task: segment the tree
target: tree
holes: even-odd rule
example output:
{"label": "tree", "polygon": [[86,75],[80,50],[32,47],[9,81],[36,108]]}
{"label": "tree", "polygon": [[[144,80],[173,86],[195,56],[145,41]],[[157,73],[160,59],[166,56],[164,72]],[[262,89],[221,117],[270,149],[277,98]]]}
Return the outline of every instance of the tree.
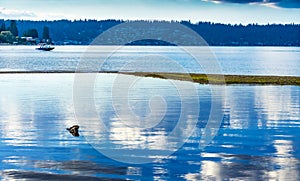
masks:
{"label": "tree", "polygon": [[37,29],[30,29],[26,31],[23,33],[23,36],[27,37],[38,38],[38,33]]}
{"label": "tree", "polygon": [[46,39],[50,39],[49,31],[49,27],[45,26],[44,25],[43,32],[43,39],[48,40]]}
{"label": "tree", "polygon": [[0,34],[0,42],[3,43],[13,43],[15,40],[15,36],[9,31],[2,31]]}
{"label": "tree", "polygon": [[6,31],[6,27],[4,22],[3,21],[0,29],[0,33],[2,31]]}
{"label": "tree", "polygon": [[10,32],[14,35],[12,36],[18,36],[18,30],[16,25],[16,21],[15,20],[11,20],[10,23],[10,29],[9,27]]}

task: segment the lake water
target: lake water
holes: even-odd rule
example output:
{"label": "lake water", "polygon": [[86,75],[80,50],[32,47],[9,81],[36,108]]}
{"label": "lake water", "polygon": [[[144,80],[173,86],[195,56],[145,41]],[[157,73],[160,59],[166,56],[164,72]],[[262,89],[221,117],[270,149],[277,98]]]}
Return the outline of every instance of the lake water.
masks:
{"label": "lake water", "polygon": [[[241,85],[219,86],[202,85],[186,82],[147,78],[140,78],[126,75],[108,74],[98,74],[93,83],[92,97],[79,93],[88,85],[84,81],[75,86],[76,74],[0,74],[0,176],[2,180],[34,179],[73,180],[217,180],[300,180],[300,86],[253,86]],[[226,60],[237,61],[244,58],[261,65],[247,67],[248,62],[232,63],[230,67],[222,66],[222,70],[230,74],[253,74],[300,75],[299,48],[241,47],[215,47],[216,55],[223,57],[220,64],[226,66]],[[84,51],[82,47],[58,47],[54,52],[34,52],[31,47],[0,47],[1,71],[32,70],[74,70]],[[220,125],[211,143],[203,148],[200,143],[208,125],[209,116],[214,116],[211,108],[221,115]],[[75,124],[80,124],[80,137],[74,137],[65,129]],[[121,56],[111,61],[118,67],[122,69]],[[88,114],[82,117],[80,113],[90,112],[90,103],[95,110],[97,115]],[[167,52],[165,47],[158,51],[157,47],[150,47],[152,53]],[[139,56],[138,52],[144,48],[138,47],[135,52],[133,47],[129,47],[135,56]],[[265,59],[269,59],[273,56],[275,63],[261,63]],[[126,50],[126,59],[130,56],[130,51]],[[115,67],[107,63],[104,68]],[[262,58],[251,59],[255,54]],[[274,65],[282,65],[284,60],[288,67]],[[176,124],[181,124],[180,129],[176,130]],[[132,114],[140,118],[127,117]],[[122,111],[122,106],[130,109]]]}
{"label": "lake water", "polygon": [[[216,73],[244,75],[300,75],[300,47],[222,47],[200,48],[201,61],[211,61],[215,54],[215,60],[220,66],[220,72],[210,71],[204,71],[198,63],[194,61],[192,55],[177,47],[144,47],[140,46],[118,47],[99,47],[92,50],[88,50],[88,46],[57,46],[54,51],[48,52],[40,52],[36,51],[34,46],[2,46],[0,49],[0,71],[20,70],[31,71],[35,70],[44,71],[50,70],[53,71],[72,71],[76,70],[78,63],[83,59],[94,60],[105,59],[107,55],[111,55],[102,66],[98,65],[100,70],[115,71],[121,70],[126,71],[163,71],[184,72],[207,73]],[[134,66],[130,66],[129,62],[134,62]],[[112,51],[112,55],[108,54]]]}

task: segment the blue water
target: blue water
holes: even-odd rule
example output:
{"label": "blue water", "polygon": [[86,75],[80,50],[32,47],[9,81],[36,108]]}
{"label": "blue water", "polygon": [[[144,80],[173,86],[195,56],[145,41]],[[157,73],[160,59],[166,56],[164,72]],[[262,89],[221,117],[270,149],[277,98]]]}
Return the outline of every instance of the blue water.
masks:
{"label": "blue water", "polygon": [[123,47],[99,46],[91,50],[86,46],[57,46],[54,51],[48,52],[36,51],[34,46],[0,46],[0,71],[21,70],[29,71],[36,70],[72,71],[76,70],[79,62],[83,60],[105,60],[103,65],[97,64],[99,70],[116,71],[120,70],[125,71],[164,71],[183,72],[206,73],[216,73],[246,75],[295,75],[299,76],[300,64],[300,47],[209,47],[211,48],[204,47],[199,49],[199,53],[201,58],[200,63],[203,61],[216,61],[220,67],[220,72],[203,70],[200,64],[194,60],[192,55],[183,50],[178,47],[143,47],[139,46]]}
{"label": "blue water", "polygon": [[[187,82],[148,78],[140,78],[126,75],[108,74],[98,74],[93,83],[91,97],[84,91],[89,82],[85,80],[76,82],[78,74],[0,74],[0,180],[7,180],[119,180],[270,180],[300,180],[300,86],[255,86],[241,85],[219,86],[201,85]],[[243,65],[239,68],[223,66],[233,74],[242,74],[248,69],[252,75],[261,71],[264,74],[278,74],[287,71],[282,75],[299,75],[299,48],[272,48],[268,47],[232,48],[215,47],[216,54]],[[32,70],[74,70],[84,52],[83,47],[58,47],[52,52],[34,52],[31,47],[0,47],[1,71]],[[211,115],[216,113],[221,115],[220,125],[209,145],[200,146]],[[239,62],[239,58],[249,58],[245,52],[258,55],[273,56],[275,63],[268,63],[269,68],[262,66],[243,67],[249,62]],[[80,124],[79,137],[74,137],[65,129],[75,124]],[[159,50],[151,46],[152,53],[166,52],[167,47]],[[135,58],[143,48],[131,48]],[[251,59],[258,64],[266,58]],[[286,60],[287,66],[274,66],[282,64],[281,60]],[[132,55],[129,50],[124,50],[127,57]],[[119,63],[120,57],[110,62]],[[96,114],[89,114],[92,107]],[[119,64],[106,64],[106,69],[110,66]],[[180,123],[180,129],[176,130],[176,125]],[[220,64],[226,64],[225,58]],[[120,63],[119,67],[124,67],[124,63]],[[80,112],[87,113],[80,117]],[[122,111],[124,107],[129,108]],[[289,55],[283,58],[284,54]]]}
{"label": "blue water", "polygon": [[[251,180],[280,179],[299,180],[300,146],[300,88],[296,86],[226,86],[226,96],[217,96],[213,98],[221,104],[223,117],[221,127],[210,145],[203,149],[199,149],[199,141],[210,112],[211,100],[211,87],[207,85],[195,85],[199,94],[200,109],[198,122],[195,128],[186,126],[183,130],[193,132],[184,145],[171,155],[165,156],[164,151],[172,148],[169,144],[172,139],[168,136],[177,121],[181,106],[181,101],[178,94],[168,81],[149,78],[142,78],[131,89],[129,94],[131,108],[139,115],[147,115],[147,103],[150,97],[143,94],[142,87],[143,83],[155,82],[155,88],[165,100],[168,107],[162,125],[146,130],[137,130],[132,126],[120,124],[113,109],[108,85],[114,81],[115,74],[103,74],[99,75],[95,84],[95,106],[107,126],[107,130],[98,134],[88,135],[98,131],[98,119],[88,123],[80,122],[80,137],[74,137],[64,129],[78,122],[75,116],[72,96],[74,74],[5,74],[0,77],[1,88],[0,93],[0,143],[1,178],[5,180],[26,178],[30,179],[94,179],[94,180],[107,178],[141,180],[221,180],[232,179]],[[119,151],[138,148],[142,149],[155,150],[157,156],[149,163],[139,164],[119,162],[109,157],[113,155],[105,155],[97,148],[106,146],[103,142],[112,142],[112,149]],[[131,160],[137,159],[135,154],[128,155],[126,151],[118,156]],[[187,98],[188,103],[194,101]],[[93,127],[84,127],[88,125]]]}

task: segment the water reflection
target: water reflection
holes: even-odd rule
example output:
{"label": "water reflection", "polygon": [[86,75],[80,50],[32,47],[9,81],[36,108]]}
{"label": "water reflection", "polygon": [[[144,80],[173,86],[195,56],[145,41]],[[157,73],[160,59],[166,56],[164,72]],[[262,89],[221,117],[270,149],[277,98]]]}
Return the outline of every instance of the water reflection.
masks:
{"label": "water reflection", "polygon": [[[72,111],[71,102],[69,102],[71,95],[71,84],[62,84],[59,81],[58,76],[48,77],[44,75],[34,76],[36,75],[1,75],[1,87],[4,88],[0,90],[1,97],[0,102],[1,118],[0,116],[1,133],[4,142],[13,146],[36,146],[40,144],[44,144],[44,142],[39,140],[55,139],[55,138],[60,136],[61,131],[57,133],[55,132],[65,127],[71,119],[74,123],[74,118],[71,111]],[[67,75],[67,80],[71,80],[72,76]],[[59,123],[60,120],[65,120],[64,124]],[[64,89],[66,92],[60,92],[59,89]],[[22,77],[21,79],[16,77]]]}
{"label": "water reflection", "polygon": [[276,150],[276,155],[273,159],[272,161],[275,166],[276,164],[279,169],[276,171],[270,171],[269,175],[270,175],[271,178],[281,180],[299,180],[300,178],[300,174],[299,167],[300,161],[298,157],[298,159],[293,156],[293,152],[295,151],[293,148],[293,142],[289,140],[274,140],[273,143]]}
{"label": "water reflection", "polygon": [[[99,180],[103,179],[164,180],[228,180],[232,179],[243,180],[299,180],[300,170],[300,152],[299,148],[300,132],[300,88],[296,86],[226,86],[226,98],[216,97],[223,108],[224,115],[222,125],[212,144],[202,150],[199,149],[199,140],[209,114],[211,104],[210,89],[209,85],[196,85],[200,96],[200,117],[196,127],[193,126],[194,117],[187,113],[184,118],[185,123],[176,137],[167,135],[174,127],[180,113],[180,100],[176,91],[171,88],[165,81],[149,78],[141,79],[149,85],[157,86],[152,89],[135,89],[130,95],[129,103],[132,107],[132,111],[141,117],[146,116],[151,112],[148,102],[152,90],[160,90],[160,94],[165,95],[168,114],[164,118],[155,128],[142,129],[126,125],[121,118],[115,115],[110,96],[111,92],[109,83],[111,79],[111,75],[100,77],[99,82],[95,87],[95,103],[101,119],[105,120],[106,131],[99,130],[98,122],[92,120],[80,129],[81,133],[95,138],[103,147],[106,140],[113,142],[110,148],[112,152],[116,150],[120,151],[120,156],[129,159],[139,159],[138,154],[128,154],[128,150],[136,149],[141,151],[148,150],[154,151],[153,163],[139,165],[116,162],[104,156],[87,143],[87,138],[82,136],[74,137],[67,132],[65,128],[77,124],[72,103],[72,74],[37,74],[33,75],[1,75],[0,80],[0,147],[0,178],[5,180],[16,179],[72,179],[76,180],[83,179]],[[162,152],[172,150],[177,140],[185,136],[187,130],[193,134],[178,151],[169,156],[163,156]],[[191,102],[188,95],[183,97],[187,102]],[[152,108],[162,109],[157,105]],[[193,107],[192,103],[186,106]]]}
{"label": "water reflection", "polygon": [[[199,106],[195,106],[194,102],[198,102],[198,98],[192,96],[194,84],[186,82],[176,81],[176,84],[167,80],[157,80],[153,78],[142,78],[125,75],[119,75],[120,79],[124,78],[124,82],[116,83],[114,73],[107,75],[99,75],[100,82],[95,85],[96,91],[94,96],[97,109],[100,113],[100,120],[96,119],[93,114],[94,105],[87,106],[91,100],[83,94],[79,94],[82,98],[79,103],[82,107],[79,111],[85,110],[92,114],[79,114],[81,119],[79,123],[83,128],[83,134],[89,143],[91,144],[102,153],[111,158],[118,160],[126,159],[132,162],[135,160],[147,160],[159,157],[165,157],[178,149],[193,132],[197,121],[198,109]],[[127,85],[130,78],[137,79],[133,85],[129,90],[123,89],[122,83]],[[123,111],[121,107],[128,107],[128,111]],[[186,106],[186,111],[182,111],[182,105]],[[121,92],[126,92],[124,98]],[[113,85],[118,85],[118,87],[111,88]],[[178,87],[182,88],[180,93]]]}
{"label": "water reflection", "polygon": [[123,180],[127,180],[125,179],[119,179],[102,177],[100,176],[96,177],[90,176],[86,176],[70,174],[71,175],[65,174],[54,174],[46,172],[27,171],[21,170],[22,171],[12,170],[5,170],[2,174],[3,179],[6,180],[65,180],[80,181],[84,180],[97,181],[104,181],[106,180],[111,181],[117,180],[115,181]]}
{"label": "water reflection", "polygon": [[299,128],[300,121],[299,92],[299,87],[275,86],[227,86],[227,93],[225,110],[229,110],[230,115],[228,126],[225,126],[219,131],[220,135],[216,137],[212,146],[206,148],[206,152],[199,154],[202,160],[199,164],[199,172],[192,172],[182,176],[187,180],[227,180],[231,179],[246,180],[299,180],[300,171],[299,166],[298,150],[296,150],[299,144],[299,133],[294,132]]}
{"label": "water reflection", "polygon": [[299,93],[297,87],[275,86],[231,86],[227,88],[227,92],[226,101],[229,106],[230,110],[230,127],[234,129],[249,128],[265,128],[267,127],[272,128],[280,126],[289,126],[291,123],[293,127],[299,126],[300,106],[299,99],[295,98],[295,94]]}
{"label": "water reflection", "polygon": [[[245,155],[231,154],[209,154],[205,153],[200,155],[204,160],[200,164],[199,173],[189,173],[182,176],[187,180],[228,180],[232,179],[245,180],[299,180],[299,167],[298,169],[299,160],[291,157],[286,157],[285,159],[281,159],[280,163],[274,161],[272,157],[264,156]],[[215,159],[222,159],[219,161],[212,161]],[[277,155],[273,157],[277,160]]]}

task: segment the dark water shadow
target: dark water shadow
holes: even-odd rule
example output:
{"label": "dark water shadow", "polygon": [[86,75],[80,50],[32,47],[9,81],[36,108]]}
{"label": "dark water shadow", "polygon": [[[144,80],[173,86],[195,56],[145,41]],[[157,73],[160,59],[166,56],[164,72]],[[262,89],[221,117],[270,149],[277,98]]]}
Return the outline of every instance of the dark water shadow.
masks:
{"label": "dark water shadow", "polygon": [[74,161],[65,161],[61,162],[53,161],[34,161],[33,163],[36,168],[50,169],[61,170],[78,172],[88,174],[108,174],[125,175],[128,168],[124,167],[118,167],[106,165],[100,165],[94,162],[88,161],[72,160]]}
{"label": "dark water shadow", "polygon": [[6,178],[10,180],[13,179],[32,180],[64,180],[81,181],[85,180],[94,181],[100,181],[98,180],[105,181],[113,181],[124,180],[124,179],[104,178],[104,177],[84,176],[79,175],[61,174],[57,174],[45,172],[28,171],[18,170],[5,170],[7,171],[3,171],[1,175],[6,179]]}
{"label": "dark water shadow", "polygon": [[[82,181],[83,180],[125,180],[117,177],[124,177],[127,173],[127,167],[118,167],[105,164],[102,165],[94,162],[88,161],[75,160],[71,161],[62,161],[40,160],[27,160],[25,165],[29,166],[29,170],[5,170],[0,173],[0,178],[11,180],[17,180],[21,179],[30,180],[70,180],[74,181],[78,180]],[[42,171],[36,171],[40,169]]]}

